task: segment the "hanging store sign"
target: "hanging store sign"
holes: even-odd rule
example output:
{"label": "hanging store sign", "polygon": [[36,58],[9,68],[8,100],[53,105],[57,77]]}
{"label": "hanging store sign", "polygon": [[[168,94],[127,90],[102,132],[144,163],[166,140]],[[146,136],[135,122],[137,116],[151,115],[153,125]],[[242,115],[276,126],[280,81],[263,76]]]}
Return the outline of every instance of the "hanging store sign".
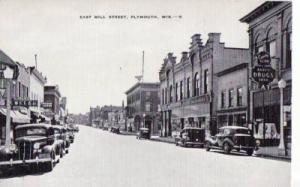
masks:
{"label": "hanging store sign", "polygon": [[43,102],[45,103],[41,103],[41,107],[46,108],[52,108],[52,103],[48,102]]}
{"label": "hanging store sign", "polygon": [[275,76],[275,70],[271,67],[270,62],[271,64],[271,59],[268,53],[264,51],[262,51],[257,54],[257,64],[252,70],[252,77],[259,85],[259,87],[266,87],[274,80]]}
{"label": "hanging store sign", "polygon": [[17,99],[13,99],[12,102],[12,106],[18,106],[29,107],[33,106],[31,107],[37,107],[38,105],[38,101],[36,100],[27,100]]}

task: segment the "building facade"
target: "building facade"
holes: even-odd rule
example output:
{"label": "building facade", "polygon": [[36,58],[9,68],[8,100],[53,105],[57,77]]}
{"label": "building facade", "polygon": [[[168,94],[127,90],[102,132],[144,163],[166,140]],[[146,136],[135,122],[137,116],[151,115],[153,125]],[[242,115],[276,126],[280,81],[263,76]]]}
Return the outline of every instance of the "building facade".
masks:
{"label": "building facade", "polygon": [[37,100],[37,106],[32,106],[28,109],[30,109],[32,122],[37,122],[37,121],[42,115],[42,114],[44,111],[42,107],[42,103],[44,102],[44,87],[46,83],[47,82],[45,77],[43,76],[41,72],[40,72],[34,67],[28,67],[27,69],[29,70],[30,76],[30,81],[29,96],[30,100]]}
{"label": "building facade", "polygon": [[217,79],[217,92],[216,94],[218,102],[217,103],[217,121],[218,127],[226,126],[231,125],[248,127],[248,120],[247,122],[248,114],[248,66],[250,59],[250,53],[248,49],[233,49],[227,48],[224,55],[235,56],[237,55],[240,58],[230,58],[230,60],[225,60],[229,58],[224,56],[224,60],[222,66],[216,71]]}
{"label": "building facade", "polygon": [[187,126],[192,126],[206,128],[208,133],[215,134],[217,130],[218,90],[218,78],[217,73],[224,71],[227,67],[223,64],[230,64],[230,61],[233,61],[232,66],[243,62],[244,58],[247,58],[247,49],[231,48],[225,47],[225,44],[220,41],[220,33],[208,33],[208,39],[204,45],[202,42],[201,35],[197,34],[193,35],[191,45],[188,52],[183,52],[181,58],[177,64],[176,59],[171,52],[166,57],[159,73],[160,85],[160,90],[162,125],[162,136],[171,136],[173,131],[178,131]]}
{"label": "building facade", "polygon": [[60,103],[61,93],[60,93],[58,85],[50,86],[52,85],[48,85],[44,87],[44,102],[47,103],[51,103],[51,107],[43,109],[45,110],[45,115],[51,119],[52,121],[52,123],[56,123],[59,119],[60,107]]}
{"label": "building facade", "polygon": [[[250,119],[254,124],[255,132],[258,138],[262,138],[270,141],[265,141],[268,146],[278,146],[280,134],[280,130],[283,130],[284,141],[288,149],[288,153],[290,153],[291,143],[291,103],[292,75],[292,3],[287,1],[286,2],[274,1],[267,1],[239,20],[242,22],[249,24],[249,45],[251,53],[251,62],[249,65],[250,75],[253,67],[257,64],[257,54],[262,51],[266,52],[270,56],[272,68],[275,70],[275,78],[266,89],[261,89],[255,81],[249,81],[250,94],[249,92],[250,100],[249,106],[250,110]],[[286,84],[283,87],[283,106],[280,106],[281,95],[279,86],[283,79]],[[283,129],[281,127],[280,118],[283,118]],[[261,128],[260,123],[264,122],[264,127]],[[283,112],[280,111],[281,107],[283,107]]]}
{"label": "building facade", "polygon": [[127,97],[127,105],[126,110],[127,116],[126,127],[128,130],[137,131],[142,127],[146,127],[150,129],[152,134],[157,134],[159,129],[158,130],[159,117],[157,117],[158,106],[160,102],[159,99],[159,83],[145,83],[138,82],[129,89],[125,93]]}

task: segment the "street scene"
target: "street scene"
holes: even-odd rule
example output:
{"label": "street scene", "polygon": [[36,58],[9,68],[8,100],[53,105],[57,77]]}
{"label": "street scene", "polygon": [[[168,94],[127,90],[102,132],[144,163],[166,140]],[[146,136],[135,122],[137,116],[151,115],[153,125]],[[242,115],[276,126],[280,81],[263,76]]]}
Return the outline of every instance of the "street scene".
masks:
{"label": "street scene", "polygon": [[255,0],[243,1],[198,1],[194,0],[188,5],[178,0],[174,2],[147,1],[135,2],[131,0],[109,2],[100,0],[92,2],[62,0],[58,3],[53,1],[37,2],[30,0],[26,3],[16,0],[0,1],[0,186],[189,186],[226,187],[255,186],[288,187],[300,179],[293,177],[292,168],[294,149],[292,114],[292,59],[293,55],[292,2]]}
{"label": "street scene", "polygon": [[[0,186],[46,186],[117,186],[200,186],[238,186],[247,186],[252,187],[254,183],[258,187],[267,185],[270,186],[290,186],[289,180],[290,176],[290,163],[285,161],[281,161],[251,157],[238,154],[230,155],[226,155],[219,151],[213,152],[207,152],[203,149],[183,149],[172,144],[146,140],[137,140],[135,136],[123,135],[118,135],[90,127],[83,126],[79,126],[79,131],[69,153],[55,166],[52,172],[46,173],[32,173],[28,174],[20,173],[18,175],[0,179]],[[260,173],[264,173],[263,178]]]}

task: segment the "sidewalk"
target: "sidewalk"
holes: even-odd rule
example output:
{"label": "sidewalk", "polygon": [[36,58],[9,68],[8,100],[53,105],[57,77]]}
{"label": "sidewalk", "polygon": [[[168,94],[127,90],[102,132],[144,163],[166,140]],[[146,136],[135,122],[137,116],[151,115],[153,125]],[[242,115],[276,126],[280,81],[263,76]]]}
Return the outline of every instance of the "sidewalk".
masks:
{"label": "sidewalk", "polygon": [[132,136],[136,136],[137,133],[135,132],[121,131],[120,130],[120,135],[127,135]]}
{"label": "sidewalk", "polygon": [[258,157],[267,157],[279,159],[286,160],[291,160],[291,154],[289,150],[288,155],[289,156],[285,156],[283,152],[278,149],[278,147],[260,147],[256,152],[255,150],[254,155]]}
{"label": "sidewalk", "polygon": [[161,142],[175,144],[175,138],[173,137],[165,137],[155,136],[151,136],[151,140]]}

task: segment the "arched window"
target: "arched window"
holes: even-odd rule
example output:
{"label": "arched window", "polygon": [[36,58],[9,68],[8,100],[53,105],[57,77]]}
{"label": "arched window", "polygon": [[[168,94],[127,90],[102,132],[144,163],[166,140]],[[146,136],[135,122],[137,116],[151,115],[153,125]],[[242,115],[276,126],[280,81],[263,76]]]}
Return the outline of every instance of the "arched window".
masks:
{"label": "arched window", "polygon": [[257,54],[259,52],[263,51],[263,45],[261,44],[262,38],[260,33],[256,38],[255,41],[254,46],[255,44],[255,54]]}
{"label": "arched window", "polygon": [[164,102],[164,89],[162,89],[162,104],[166,104]]}
{"label": "arched window", "polygon": [[172,86],[171,84],[169,92],[169,98],[170,104],[173,100],[173,96],[172,92],[173,94]]}
{"label": "arched window", "polygon": [[266,47],[267,51],[272,59],[273,56],[274,57],[276,57],[276,34],[275,29],[271,28],[268,30],[267,37],[267,43]]}
{"label": "arched window", "polygon": [[196,72],[194,78],[194,96],[199,96],[200,81],[199,75],[198,72]]}
{"label": "arched window", "polygon": [[291,21],[290,19],[287,25],[287,29],[286,42],[286,68],[291,68],[292,58],[292,30]]}

